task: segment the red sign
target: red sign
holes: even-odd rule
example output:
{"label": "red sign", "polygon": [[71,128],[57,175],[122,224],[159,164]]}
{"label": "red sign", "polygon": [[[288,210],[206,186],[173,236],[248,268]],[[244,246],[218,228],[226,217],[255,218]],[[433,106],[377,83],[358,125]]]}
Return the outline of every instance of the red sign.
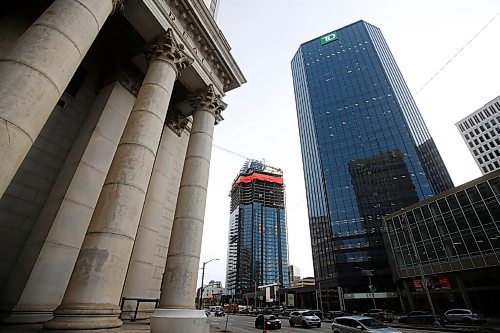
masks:
{"label": "red sign", "polygon": [[413,279],[413,283],[416,291],[420,291],[424,289],[423,288],[422,282],[420,278],[416,278],[416,277]]}
{"label": "red sign", "polygon": [[451,289],[451,284],[449,279],[447,275],[443,274],[439,274],[438,278],[439,280],[440,287],[443,289]]}
{"label": "red sign", "polygon": [[[446,274],[440,274],[438,275],[433,275],[427,276],[426,275],[425,280],[427,284],[427,288],[430,290],[437,289],[451,289],[451,284],[449,278]],[[423,289],[423,285],[420,277],[414,277],[413,280],[413,284],[416,291],[422,291]]]}

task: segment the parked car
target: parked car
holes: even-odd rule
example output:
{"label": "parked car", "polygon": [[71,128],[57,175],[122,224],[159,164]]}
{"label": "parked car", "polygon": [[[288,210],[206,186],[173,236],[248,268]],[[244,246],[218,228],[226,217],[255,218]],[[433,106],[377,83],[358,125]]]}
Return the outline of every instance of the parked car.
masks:
{"label": "parked car", "polygon": [[368,333],[403,333],[400,330],[393,328],[387,326],[381,322],[375,319],[370,317],[360,316],[346,316],[340,317],[334,319],[332,326],[332,333],[361,333],[359,332]]}
{"label": "parked car", "polygon": [[220,310],[216,310],[214,313],[214,316],[218,317],[222,316],[226,316],[225,315],[224,311]]}
{"label": "parked car", "polygon": [[[429,325],[434,323],[434,315],[429,311],[412,311],[405,315],[398,318],[398,322],[400,323],[413,324],[427,324]],[[441,315],[437,315],[437,319],[439,323],[443,326],[447,323],[447,321],[445,317]]]}
{"label": "parked car", "polygon": [[469,309],[452,309],[445,312],[444,315],[446,319],[449,323],[462,323],[467,325],[476,324],[480,325],[487,322],[486,318],[480,313],[475,312]]}
{"label": "parked car", "polygon": [[256,317],[255,322],[255,328],[260,328],[273,329],[277,329],[281,328],[281,321],[278,319],[273,315],[265,315],[261,314]]}
{"label": "parked car", "polygon": [[394,319],[394,315],[391,311],[383,309],[371,309],[367,312],[362,314],[362,316],[371,317],[377,319],[381,321],[393,321]]}
{"label": "parked car", "polygon": [[347,314],[343,311],[328,311],[324,313],[324,318],[331,319],[338,318],[336,317],[346,316]]}
{"label": "parked car", "polygon": [[321,319],[323,318],[323,314],[322,314],[321,310],[310,310],[310,312],[311,312],[315,315]]}
{"label": "parked car", "polygon": [[315,314],[308,310],[303,310],[301,311],[294,311],[290,313],[289,323],[292,327],[296,325],[301,325],[305,328],[313,326],[321,327],[321,322],[320,318],[315,315]]}

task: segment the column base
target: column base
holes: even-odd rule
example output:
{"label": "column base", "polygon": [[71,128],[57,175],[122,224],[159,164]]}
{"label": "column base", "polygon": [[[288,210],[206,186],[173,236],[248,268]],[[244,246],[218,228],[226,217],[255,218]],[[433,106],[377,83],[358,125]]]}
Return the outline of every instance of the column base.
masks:
{"label": "column base", "polygon": [[150,328],[152,333],[175,333],[179,332],[200,333],[209,333],[209,327],[207,324],[206,314],[203,310],[183,309],[165,309],[157,308],[151,316],[150,323]]}
{"label": "column base", "polygon": [[6,313],[0,313],[0,319],[2,323],[9,324],[40,324],[44,323],[53,318],[53,311],[17,311],[13,310],[12,312]]}
{"label": "column base", "polygon": [[108,329],[117,328],[122,326],[122,322],[119,318],[120,313],[120,309],[110,305],[105,306],[101,305],[87,304],[78,305],[64,306],[57,309],[54,313],[54,318],[43,325],[44,329],[63,330],[81,330]]}

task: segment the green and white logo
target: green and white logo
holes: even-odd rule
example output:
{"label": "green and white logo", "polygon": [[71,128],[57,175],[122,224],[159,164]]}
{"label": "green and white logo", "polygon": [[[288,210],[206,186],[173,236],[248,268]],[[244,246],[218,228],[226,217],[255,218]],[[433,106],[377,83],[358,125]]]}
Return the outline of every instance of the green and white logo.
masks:
{"label": "green and white logo", "polygon": [[321,37],[321,44],[324,45],[334,41],[338,39],[337,34],[336,32],[333,32],[329,34]]}

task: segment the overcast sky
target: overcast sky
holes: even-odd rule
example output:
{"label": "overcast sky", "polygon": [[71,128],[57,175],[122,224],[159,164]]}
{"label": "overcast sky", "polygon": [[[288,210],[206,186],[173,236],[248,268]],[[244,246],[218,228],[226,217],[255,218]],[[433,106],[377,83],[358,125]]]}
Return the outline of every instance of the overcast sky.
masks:
{"label": "overcast sky", "polygon": [[[313,270],[302,164],[290,62],[300,44],[361,19],[380,28],[413,95],[455,184],[459,185],[480,176],[480,172],[460,136],[454,124],[500,94],[500,15],[500,0],[335,0],[222,0],[217,22],[231,46],[233,55],[248,81],[245,85],[228,93],[224,100],[229,106],[223,114],[225,120],[215,127],[214,144],[251,158],[264,159],[268,164],[283,169],[286,187],[289,263],[299,267],[303,276],[313,276]],[[200,267],[202,262],[215,258],[221,259],[206,265],[205,284],[210,280],[219,280],[225,283],[229,213],[229,193],[232,183],[245,159],[214,147],[212,154],[210,177]],[[414,94],[495,16],[494,20],[436,77],[418,95]]]}

